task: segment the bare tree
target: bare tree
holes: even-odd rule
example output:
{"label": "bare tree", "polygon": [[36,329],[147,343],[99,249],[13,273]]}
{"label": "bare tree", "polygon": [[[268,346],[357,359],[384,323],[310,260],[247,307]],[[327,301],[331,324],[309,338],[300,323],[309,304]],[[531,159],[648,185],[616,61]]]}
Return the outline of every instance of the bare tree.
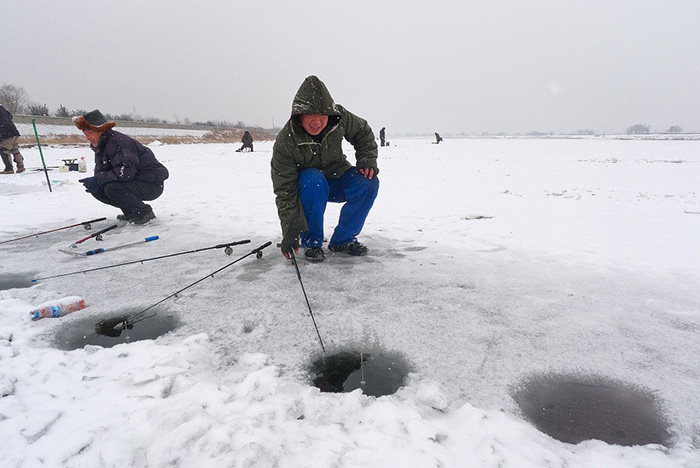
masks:
{"label": "bare tree", "polygon": [[650,126],[645,125],[641,124],[636,124],[626,129],[626,134],[649,134],[650,132]]}
{"label": "bare tree", "polygon": [[11,114],[19,114],[24,111],[28,100],[28,94],[24,88],[11,85],[3,85],[0,89],[0,102]]}
{"label": "bare tree", "polygon": [[69,112],[65,106],[61,104],[54,114],[57,117],[70,117],[70,113]]}
{"label": "bare tree", "polygon": [[46,104],[42,104],[34,103],[30,102],[27,106],[27,112],[29,115],[42,116],[48,116],[49,112],[48,108]]}
{"label": "bare tree", "polygon": [[669,133],[675,134],[682,133],[683,129],[679,126],[673,125],[675,126],[671,126],[668,130],[668,134]]}

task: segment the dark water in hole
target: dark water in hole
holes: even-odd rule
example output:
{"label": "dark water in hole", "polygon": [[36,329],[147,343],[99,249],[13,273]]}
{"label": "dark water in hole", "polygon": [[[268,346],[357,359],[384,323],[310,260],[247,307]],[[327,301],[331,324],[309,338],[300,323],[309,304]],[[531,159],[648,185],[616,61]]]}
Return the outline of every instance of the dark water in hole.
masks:
{"label": "dark water in hole", "polygon": [[23,273],[19,274],[0,274],[0,290],[5,290],[17,288],[29,288],[36,284],[30,281],[35,278],[34,273]]}
{"label": "dark water in hole", "polygon": [[628,446],[652,444],[668,445],[670,441],[668,424],[658,410],[658,403],[652,394],[634,387],[596,377],[579,377],[556,375],[535,378],[525,382],[513,396],[526,418],[541,431],[560,441],[574,444],[591,439],[601,440],[607,443]]}
{"label": "dark water in hole", "polygon": [[141,311],[135,309],[122,311],[116,314],[87,317],[70,321],[60,328],[55,335],[54,342],[59,349],[70,350],[81,348],[87,345],[97,345],[107,348],[120,344],[156,338],[176,329],[180,325],[174,313],[169,313],[163,309],[157,311],[156,315],[131,325],[126,329],[120,326],[116,328],[100,326],[102,320],[120,319],[124,320],[128,318],[130,314],[135,314]]}
{"label": "dark water in hole", "polygon": [[363,393],[369,396],[380,396],[393,394],[403,385],[410,370],[404,359],[398,355],[376,350],[361,355],[359,351],[343,352],[332,355],[326,355],[325,360],[319,359],[313,363],[310,370],[314,386],[324,392],[341,393],[350,392],[361,387]]}

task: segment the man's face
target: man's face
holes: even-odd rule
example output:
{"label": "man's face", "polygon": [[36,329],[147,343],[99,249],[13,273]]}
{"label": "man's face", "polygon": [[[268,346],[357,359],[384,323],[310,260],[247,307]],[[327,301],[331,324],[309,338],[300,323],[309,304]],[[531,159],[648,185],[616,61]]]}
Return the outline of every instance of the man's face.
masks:
{"label": "man's face", "polygon": [[98,132],[91,129],[84,129],[83,132],[87,140],[90,142],[92,146],[97,147],[98,144],[101,137],[104,132]]}
{"label": "man's face", "polygon": [[300,119],[302,126],[306,132],[313,136],[319,135],[323,129],[327,126],[328,120],[328,116],[321,114],[301,114]]}

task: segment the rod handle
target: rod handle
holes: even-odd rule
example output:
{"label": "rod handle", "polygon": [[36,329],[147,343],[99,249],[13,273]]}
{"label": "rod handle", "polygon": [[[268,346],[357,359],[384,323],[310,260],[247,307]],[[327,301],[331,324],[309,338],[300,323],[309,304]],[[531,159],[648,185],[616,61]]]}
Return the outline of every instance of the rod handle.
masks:
{"label": "rod handle", "polygon": [[259,251],[260,251],[271,245],[272,243],[273,242],[269,241],[267,242],[256,249],[254,250]]}
{"label": "rod handle", "polygon": [[92,223],[106,220],[106,217],[101,217],[103,218],[100,218],[88,221],[83,222],[79,223],[83,225],[87,224],[91,224]]}
{"label": "rod handle", "polygon": [[214,248],[223,248],[225,247],[238,245],[250,243],[252,241],[248,239],[244,240],[238,241],[233,242],[216,245]]}

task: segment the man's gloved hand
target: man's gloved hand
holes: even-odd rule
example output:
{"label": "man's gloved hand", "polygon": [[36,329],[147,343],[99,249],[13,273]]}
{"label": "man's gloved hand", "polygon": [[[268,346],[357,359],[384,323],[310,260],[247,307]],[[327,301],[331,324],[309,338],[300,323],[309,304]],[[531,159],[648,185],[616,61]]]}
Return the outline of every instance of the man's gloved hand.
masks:
{"label": "man's gloved hand", "polygon": [[299,248],[299,240],[298,236],[287,236],[283,238],[283,239],[280,245],[281,251],[285,258],[289,259],[292,252],[297,253]]}
{"label": "man's gloved hand", "polygon": [[86,192],[93,193],[97,192],[99,189],[99,185],[95,177],[87,177],[89,178],[80,179],[79,182],[80,182],[85,186],[86,190]]}

